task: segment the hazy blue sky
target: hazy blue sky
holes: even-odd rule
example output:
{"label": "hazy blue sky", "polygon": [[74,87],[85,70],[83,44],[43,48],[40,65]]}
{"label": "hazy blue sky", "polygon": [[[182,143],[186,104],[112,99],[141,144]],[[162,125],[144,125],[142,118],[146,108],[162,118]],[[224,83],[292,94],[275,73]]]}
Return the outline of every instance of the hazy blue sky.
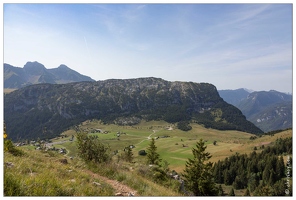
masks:
{"label": "hazy blue sky", "polygon": [[292,4],[4,4],[3,12],[4,44],[4,62],[22,68],[27,61],[37,61],[44,64],[46,68],[56,68],[62,63],[75,70],[96,80],[119,78],[157,77],[172,81],[208,82],[213,84],[219,89],[228,89],[247,88],[255,90],[268,90],[273,89],[284,92],[292,92]]}

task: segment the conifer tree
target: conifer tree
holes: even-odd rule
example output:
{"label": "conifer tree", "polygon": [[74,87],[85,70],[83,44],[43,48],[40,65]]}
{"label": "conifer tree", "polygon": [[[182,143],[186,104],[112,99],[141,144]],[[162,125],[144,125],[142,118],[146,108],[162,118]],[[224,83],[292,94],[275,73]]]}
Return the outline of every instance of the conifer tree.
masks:
{"label": "conifer tree", "polygon": [[156,152],[157,148],[155,144],[155,141],[153,137],[147,149],[147,163],[150,164],[160,165],[161,159],[160,160],[160,155]]}
{"label": "conifer tree", "polygon": [[269,181],[270,175],[271,169],[272,171],[272,166],[270,162],[268,160],[267,163],[265,167],[263,172],[262,177],[263,182],[267,184]]}
{"label": "conifer tree", "polygon": [[185,187],[192,192],[196,196],[214,196],[218,194],[218,189],[215,185],[214,179],[212,171],[212,164],[211,162],[207,162],[211,157],[210,153],[206,152],[205,151],[207,147],[202,139],[200,139],[200,141],[196,143],[196,148],[192,148],[193,157],[195,158],[191,159],[189,158],[185,165],[184,173],[182,174],[185,179]]}
{"label": "conifer tree", "polygon": [[220,184],[224,183],[223,174],[222,164],[221,163],[219,159],[218,163],[215,163],[214,166],[213,174],[214,176],[215,182]]}
{"label": "conifer tree", "polygon": [[232,183],[230,172],[228,169],[225,169],[224,172],[224,184],[227,185],[231,185]]}
{"label": "conifer tree", "polygon": [[283,156],[281,156],[280,159],[277,160],[276,167],[276,173],[277,179],[279,179],[285,176],[285,166]]}
{"label": "conifer tree", "polygon": [[129,146],[125,148],[124,151],[124,159],[128,162],[132,162],[133,158],[132,148],[131,150],[130,146]]}
{"label": "conifer tree", "polygon": [[269,185],[273,185],[276,181],[276,174],[272,168],[270,171],[270,173],[268,183]]}
{"label": "conifer tree", "polygon": [[258,178],[257,174],[253,173],[251,173],[248,179],[248,186],[251,192],[252,192],[258,187],[259,183],[259,176]]}

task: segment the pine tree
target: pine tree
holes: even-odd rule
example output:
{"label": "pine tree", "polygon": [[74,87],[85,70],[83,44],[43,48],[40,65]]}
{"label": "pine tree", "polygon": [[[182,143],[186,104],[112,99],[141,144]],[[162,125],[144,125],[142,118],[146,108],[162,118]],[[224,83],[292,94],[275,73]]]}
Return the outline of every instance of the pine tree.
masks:
{"label": "pine tree", "polygon": [[124,159],[128,162],[132,162],[133,158],[133,155],[132,150],[129,146],[125,148],[124,151]]}
{"label": "pine tree", "polygon": [[218,163],[215,163],[214,166],[213,174],[214,176],[215,182],[220,184],[224,183],[223,174],[222,164],[221,163],[219,159]]}
{"label": "pine tree", "polygon": [[155,141],[153,137],[147,149],[147,163],[150,164],[160,165],[161,159],[160,160],[160,155],[156,152],[157,148],[155,144]]}
{"label": "pine tree", "polygon": [[259,183],[259,177],[256,175],[258,174],[252,173],[249,175],[248,182],[248,186],[251,192],[252,192],[258,187]]}
{"label": "pine tree", "polygon": [[269,178],[268,183],[270,186],[273,185],[276,181],[276,174],[273,169],[270,170],[270,174]]}
{"label": "pine tree", "polygon": [[271,162],[268,160],[263,172],[262,177],[263,182],[267,184],[269,182],[270,174],[271,170],[273,169],[272,166]]}
{"label": "pine tree", "polygon": [[278,180],[283,177],[285,176],[285,166],[283,156],[281,156],[280,159],[277,160],[276,167],[276,175]]}
{"label": "pine tree", "polygon": [[226,169],[224,171],[224,184],[227,185],[231,185],[232,183],[230,172],[230,170]]}
{"label": "pine tree", "polygon": [[192,151],[194,158],[192,159],[189,158],[185,165],[184,173],[182,174],[185,179],[185,186],[186,186],[188,190],[192,191],[194,195],[199,196],[214,196],[218,194],[218,189],[215,185],[214,178],[212,172],[212,164],[211,162],[207,162],[211,157],[210,153],[206,152],[205,151],[207,147],[202,139],[200,139],[200,141],[196,143],[196,148],[193,148]]}

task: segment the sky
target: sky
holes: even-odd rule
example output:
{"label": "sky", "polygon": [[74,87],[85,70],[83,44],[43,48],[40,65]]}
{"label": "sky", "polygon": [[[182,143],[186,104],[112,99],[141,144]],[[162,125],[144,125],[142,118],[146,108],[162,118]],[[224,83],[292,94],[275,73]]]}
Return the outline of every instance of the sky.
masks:
{"label": "sky", "polygon": [[292,63],[293,59],[292,42],[292,4],[203,4],[199,3],[183,4],[52,4],[11,4],[5,3],[3,7],[3,47],[4,62],[17,67],[22,67],[29,61],[37,61],[49,69],[64,64],[76,71],[97,80],[137,78],[142,77],[156,77],[171,81],[180,81],[205,82],[214,84],[218,90],[245,88],[260,91],[276,90],[282,92],[292,93]]}

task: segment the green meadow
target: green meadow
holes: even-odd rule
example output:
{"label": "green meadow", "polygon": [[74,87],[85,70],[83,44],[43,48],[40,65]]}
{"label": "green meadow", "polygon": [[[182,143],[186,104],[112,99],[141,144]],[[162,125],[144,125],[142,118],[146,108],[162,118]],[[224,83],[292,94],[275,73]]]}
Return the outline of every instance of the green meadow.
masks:
{"label": "green meadow", "polygon": [[[125,147],[132,145],[136,146],[133,149],[134,161],[141,163],[145,162],[145,156],[138,155],[139,150],[146,150],[152,137],[156,139],[157,152],[159,153],[162,160],[166,160],[169,164],[170,169],[173,169],[180,173],[184,169],[186,160],[192,157],[192,148],[195,147],[197,140],[202,139],[206,141],[207,151],[212,155],[211,162],[216,162],[236,153],[247,154],[251,153],[256,146],[259,152],[262,145],[266,146],[270,145],[279,137],[292,137],[292,130],[284,131],[273,136],[264,135],[254,140],[250,140],[250,138],[253,134],[237,131],[223,131],[212,129],[207,129],[200,125],[193,123],[191,124],[192,130],[186,132],[177,129],[175,125],[162,121],[143,121],[139,124],[132,126],[121,126],[113,124],[104,124],[99,121],[94,120],[84,122],[79,126],[80,130],[88,133],[91,135],[97,135],[102,142],[109,145],[111,152],[117,151],[121,153]],[[72,135],[76,135],[74,129],[70,129],[62,134],[68,137],[54,139],[53,142],[65,141],[63,143],[54,145],[55,147],[60,148],[62,147],[67,149],[67,155],[73,157],[77,156],[76,145],[74,136],[74,141],[69,141]],[[97,128],[102,133],[93,133]],[[213,145],[214,141],[216,141],[216,145]]]}

